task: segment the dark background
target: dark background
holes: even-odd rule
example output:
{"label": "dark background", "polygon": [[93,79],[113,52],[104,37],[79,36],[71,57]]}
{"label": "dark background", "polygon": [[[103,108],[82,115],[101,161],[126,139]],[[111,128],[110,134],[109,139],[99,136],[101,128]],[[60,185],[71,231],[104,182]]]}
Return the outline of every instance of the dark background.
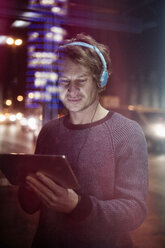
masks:
{"label": "dark background", "polygon": [[[164,50],[165,38],[165,32],[164,28],[165,20],[164,14],[165,8],[165,2],[162,0],[106,0],[103,1],[95,0],[73,0],[68,2],[68,16],[65,25],[69,38],[80,32],[84,32],[90,34],[97,40],[105,44],[109,47],[112,61],[112,74],[105,94],[114,96],[118,96],[122,105],[127,105],[129,104],[163,108],[165,107],[165,77],[164,73],[165,61]],[[5,101],[3,100],[9,97],[14,99],[15,96],[19,94],[25,95],[25,81],[27,58],[27,32],[28,28],[12,28],[11,25],[15,19],[24,19],[23,14],[27,10],[28,4],[28,0],[10,0],[6,1],[0,0],[0,34],[7,34],[16,37],[22,38],[24,42],[22,46],[18,47],[0,46],[0,57],[1,61],[0,74],[1,95],[0,100],[1,107]],[[14,104],[17,108],[17,103]]]}

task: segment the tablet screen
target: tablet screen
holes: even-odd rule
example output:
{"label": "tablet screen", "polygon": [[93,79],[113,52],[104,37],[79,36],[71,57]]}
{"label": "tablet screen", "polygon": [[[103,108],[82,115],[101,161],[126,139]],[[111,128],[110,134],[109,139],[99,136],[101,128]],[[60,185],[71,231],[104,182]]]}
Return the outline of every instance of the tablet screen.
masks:
{"label": "tablet screen", "polygon": [[71,168],[67,159],[66,156],[62,155],[51,155],[19,154],[0,154],[0,169],[2,172],[4,174],[11,184],[15,185],[19,185],[24,182],[25,182],[25,177],[30,174],[34,174],[38,171],[42,172],[53,180],[58,184],[66,188],[78,189],[79,188],[79,184],[75,175]]}

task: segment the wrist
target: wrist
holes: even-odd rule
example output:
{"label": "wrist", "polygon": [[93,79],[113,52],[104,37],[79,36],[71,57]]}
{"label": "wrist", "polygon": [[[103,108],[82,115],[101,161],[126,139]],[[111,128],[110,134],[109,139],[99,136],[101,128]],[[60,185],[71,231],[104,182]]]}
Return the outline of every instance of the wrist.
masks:
{"label": "wrist", "polygon": [[85,219],[87,217],[88,217],[91,212],[93,207],[92,202],[89,196],[83,195],[78,195],[78,202],[75,208],[69,213],[68,212],[68,217],[71,218],[76,221],[81,221]]}

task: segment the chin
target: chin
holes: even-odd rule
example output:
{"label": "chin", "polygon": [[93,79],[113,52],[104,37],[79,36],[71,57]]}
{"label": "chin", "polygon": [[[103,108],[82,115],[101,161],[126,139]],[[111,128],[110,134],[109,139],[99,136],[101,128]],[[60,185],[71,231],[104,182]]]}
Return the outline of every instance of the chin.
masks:
{"label": "chin", "polygon": [[83,107],[80,103],[78,104],[72,104],[67,102],[63,104],[65,105],[65,107],[70,111],[75,112],[82,111],[80,110],[84,108]]}
{"label": "chin", "polygon": [[78,107],[67,107],[68,111],[73,112],[78,112],[82,110],[82,108]]}

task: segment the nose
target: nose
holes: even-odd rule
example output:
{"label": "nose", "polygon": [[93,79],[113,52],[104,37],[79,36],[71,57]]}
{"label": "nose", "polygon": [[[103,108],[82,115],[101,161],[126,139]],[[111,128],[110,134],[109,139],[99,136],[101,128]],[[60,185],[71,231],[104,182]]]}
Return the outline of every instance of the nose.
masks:
{"label": "nose", "polygon": [[79,89],[78,88],[74,82],[70,82],[70,83],[68,87],[68,91],[71,95],[75,96],[73,95],[76,95]]}

